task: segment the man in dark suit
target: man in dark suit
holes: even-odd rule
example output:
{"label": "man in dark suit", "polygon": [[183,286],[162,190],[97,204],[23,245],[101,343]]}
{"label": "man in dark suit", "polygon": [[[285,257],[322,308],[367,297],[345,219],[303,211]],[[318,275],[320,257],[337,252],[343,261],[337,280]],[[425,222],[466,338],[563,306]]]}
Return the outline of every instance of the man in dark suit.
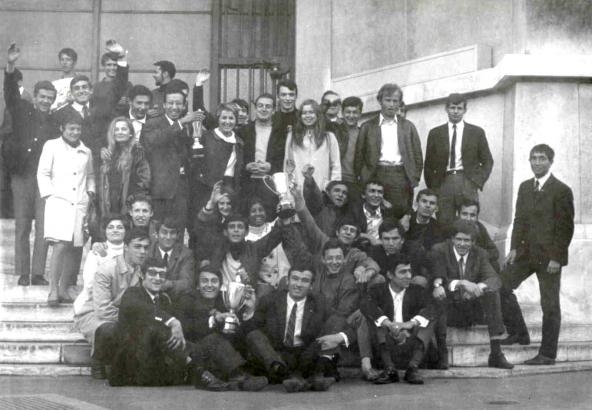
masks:
{"label": "man in dark suit", "polygon": [[130,88],[128,95],[129,102],[129,106],[121,107],[118,106],[118,115],[121,115],[131,119],[134,130],[134,137],[136,142],[139,142],[142,129],[146,122],[147,118],[147,112],[151,105],[152,99],[152,92],[146,87],[142,85],[135,85]]}
{"label": "man in dark suit", "polygon": [[399,103],[403,100],[403,92],[397,84],[384,84],[376,95],[381,107],[379,116],[363,124],[361,128],[356,146],[356,153],[354,163],[355,174],[360,178],[363,187],[369,179],[377,179],[382,182],[385,190],[385,198],[392,204],[394,215],[398,218],[402,217],[411,207],[414,187],[418,185],[423,167],[423,159],[420,140],[414,124],[407,120],[396,115]]}
{"label": "man in dark suit", "polygon": [[412,278],[412,271],[410,262],[406,255],[400,253],[391,260],[387,269],[387,283],[371,287],[362,299],[360,309],[369,322],[368,326],[378,345],[378,350],[384,366],[384,373],[374,382],[378,384],[394,383],[400,381],[394,364],[407,368],[404,379],[411,384],[423,384],[423,380],[419,374],[418,367],[423,360],[433,336],[436,311],[429,295],[423,287],[411,284]]}
{"label": "man in dark suit", "polygon": [[193,122],[196,116],[195,112],[184,113],[186,109],[186,94],[180,86],[173,85],[166,88],[164,107],[165,113],[157,117],[149,119],[143,127],[140,140],[145,149],[152,175],[151,192],[153,203],[154,218],[161,221],[166,214],[172,214],[179,218],[183,233],[187,223],[188,213],[189,178],[189,163],[191,148],[193,140],[187,135],[185,125]]}
{"label": "man in dark suit", "polygon": [[568,186],[553,176],[550,171],[554,158],[554,150],[544,143],[533,147],[530,152],[530,165],[535,177],[525,181],[519,187],[511,244],[511,250],[506,259],[506,268],[502,275],[504,287],[502,290],[504,317],[510,336],[503,342],[507,344],[517,343],[528,344],[529,340],[528,332],[513,290],[532,274],[536,273],[539,283],[543,316],[542,342],[537,356],[524,363],[530,365],[551,365],[555,363],[561,318],[560,301],[560,290],[561,268],[568,264],[568,248],[574,233],[574,208],[572,191]]}
{"label": "man in dark suit", "polygon": [[478,189],[482,190],[492,170],[493,162],[485,134],[482,128],[462,121],[467,109],[467,102],[466,97],[460,94],[452,94],[447,98],[446,106],[449,122],[430,130],[427,143],[425,165],[425,178],[427,187],[439,193],[440,199],[440,210],[439,219],[444,223],[453,223],[456,210],[464,198],[478,200]]}
{"label": "man in dark suit", "polygon": [[[220,290],[222,282],[220,272],[213,272],[210,266],[205,266],[200,270],[197,288],[184,291],[175,304],[175,314],[181,322],[187,340],[197,344],[202,350],[202,357],[206,368],[238,388],[245,391],[257,391],[262,389],[269,383],[264,376],[253,376],[246,371],[246,361],[240,353],[244,353],[244,335],[240,328],[240,324],[243,320],[251,318],[254,311],[255,301],[254,292],[250,289],[244,306],[236,314],[228,311],[224,304]],[[225,320],[230,317],[237,319],[239,326],[235,334],[224,334]]]}
{"label": "man in dark suit", "polygon": [[[12,120],[12,132],[7,137],[2,146],[3,162],[10,174],[15,222],[15,273],[19,275],[18,284],[22,286],[32,285],[47,285],[48,283],[44,278],[47,248],[43,233],[44,221],[44,201],[40,196],[36,177],[39,160],[44,143],[49,139],[59,136],[59,127],[50,114],[50,108],[56,97],[56,88],[48,81],[41,81],[35,84],[33,103],[21,98],[18,82],[20,72],[14,66],[20,55],[20,49],[13,43],[8,50],[7,63],[4,80],[4,98],[7,110]],[[33,219],[35,222],[35,239],[33,253],[33,262],[31,266],[29,238]]]}
{"label": "man in dark suit", "polygon": [[489,261],[496,272],[500,273],[499,256],[499,251],[488,232],[485,226],[479,221],[480,205],[478,201],[469,199],[465,199],[458,209],[458,218],[475,223],[478,232],[475,244],[486,251],[489,256]]}
{"label": "man in dark suit", "polygon": [[[254,317],[244,324],[248,349],[253,355],[257,363],[263,365],[270,379],[282,382],[287,392],[296,392],[309,390],[326,391],[335,381],[336,369],[334,361],[324,355],[334,352],[341,343],[347,345],[354,340],[354,332],[349,327],[340,332],[328,334],[325,330],[330,311],[323,297],[310,292],[314,279],[314,273],[308,269],[297,269],[291,268],[288,277],[288,290],[278,291],[263,296],[258,303]],[[325,377],[330,374],[334,377]]]}
{"label": "man in dark suit", "polygon": [[169,292],[170,296],[175,298],[182,292],[193,288],[195,284],[194,269],[194,260],[192,252],[184,245],[180,237],[182,230],[177,220],[170,216],[165,218],[162,223],[157,223],[157,242],[151,244],[149,251],[149,257],[163,263],[167,271],[167,276],[162,286],[162,291]]}
{"label": "man in dark suit", "polygon": [[440,320],[436,330],[436,338],[440,355],[440,367],[447,367],[447,361],[443,358],[447,355],[446,342],[446,325],[465,327],[482,321],[481,316],[483,311],[488,328],[491,349],[488,361],[488,366],[497,368],[510,369],[514,366],[507,361],[501,349],[500,343],[504,336],[505,330],[501,310],[499,291],[501,284],[501,280],[488,261],[489,257],[484,250],[474,245],[477,233],[475,225],[469,221],[459,220],[453,224],[450,239],[434,246],[429,254],[429,260],[431,267],[433,291],[433,297],[438,301]]}
{"label": "man in dark suit", "polygon": [[[262,200],[269,220],[273,220],[276,214],[277,196],[266,187],[264,181],[269,175],[283,171],[283,162],[285,147],[276,143],[278,139],[282,141],[282,136],[272,124],[272,118],[275,101],[274,97],[267,92],[258,96],[255,102],[255,121],[240,128],[237,132],[244,142],[243,153],[243,160],[246,172],[242,174],[243,179],[241,188],[250,197],[257,197]],[[282,142],[285,144],[285,137]]]}

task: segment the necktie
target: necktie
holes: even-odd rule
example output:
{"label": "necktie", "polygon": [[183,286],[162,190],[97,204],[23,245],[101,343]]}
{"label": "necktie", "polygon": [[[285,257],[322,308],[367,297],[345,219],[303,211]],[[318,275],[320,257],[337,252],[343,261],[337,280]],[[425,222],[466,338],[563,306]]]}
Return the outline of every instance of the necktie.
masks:
{"label": "necktie", "polygon": [[294,340],[296,320],[297,304],[298,303],[294,303],[291,311],[287,325],[284,341],[284,344],[289,347],[294,347]]}
{"label": "necktie", "polygon": [[456,140],[457,136],[456,129],[456,124],[453,124],[453,133],[451,145],[450,160],[449,168],[453,170],[456,166]]}
{"label": "necktie", "polygon": [[460,279],[464,279],[464,274],[465,274],[464,270],[463,257],[460,257],[458,261],[458,265],[459,271]]}
{"label": "necktie", "polygon": [[164,252],[166,253],[164,254],[163,259],[165,266],[166,267],[168,268],[168,261],[169,257],[168,256],[168,252]]}
{"label": "necktie", "polygon": [[89,111],[87,106],[85,105],[84,104],[82,111],[83,120],[84,119],[88,119],[89,115]]}
{"label": "necktie", "polygon": [[535,192],[539,192],[540,190],[540,183],[538,179],[535,179],[535,184],[534,186]]}

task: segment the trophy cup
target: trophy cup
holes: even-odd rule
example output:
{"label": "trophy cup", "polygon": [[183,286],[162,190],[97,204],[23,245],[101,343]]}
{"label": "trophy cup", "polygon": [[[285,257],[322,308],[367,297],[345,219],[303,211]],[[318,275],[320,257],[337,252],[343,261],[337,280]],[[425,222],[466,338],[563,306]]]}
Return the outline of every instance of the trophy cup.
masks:
{"label": "trophy cup", "polygon": [[295,213],[294,199],[289,189],[291,180],[288,173],[278,172],[270,176],[268,175],[264,177],[263,181],[267,188],[279,197],[279,209],[278,216],[283,219],[292,217]]}
{"label": "trophy cup", "polygon": [[232,281],[221,288],[222,297],[226,307],[233,316],[226,317],[222,332],[226,334],[234,334],[239,326],[239,322],[235,312],[242,307],[246,299],[246,285],[240,282],[240,277],[237,277],[237,281]]}

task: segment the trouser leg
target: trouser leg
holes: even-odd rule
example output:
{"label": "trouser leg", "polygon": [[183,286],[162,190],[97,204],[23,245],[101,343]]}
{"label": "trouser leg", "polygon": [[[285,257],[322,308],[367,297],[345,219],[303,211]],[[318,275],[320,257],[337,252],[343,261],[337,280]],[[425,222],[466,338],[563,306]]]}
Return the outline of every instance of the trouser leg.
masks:
{"label": "trouser leg", "polygon": [[45,200],[41,198],[37,186],[35,188],[35,236],[32,263],[32,269],[31,271],[33,276],[38,276],[43,277],[45,273],[45,269],[48,250],[48,244],[44,237],[44,220]]}
{"label": "trouser leg", "polygon": [[356,310],[348,319],[348,324],[356,330],[359,353],[361,358],[373,358],[372,341],[370,327],[375,325],[369,323],[366,317],[362,314],[360,310]]}
{"label": "trouser leg", "polygon": [[513,264],[501,273],[502,283],[502,287],[500,291],[502,315],[507,332],[511,335],[528,335],[528,330],[526,325],[519,305],[516,297],[513,291],[527,278],[532,274],[532,270],[528,264]]}
{"label": "trouser leg", "polygon": [[281,355],[274,349],[266,335],[260,330],[255,330],[248,333],[246,339],[248,349],[254,358],[265,367],[266,371],[270,370],[271,366],[275,361],[286,365]]}
{"label": "trouser leg", "polygon": [[104,364],[109,364],[117,347],[117,323],[104,323],[95,330],[94,343],[94,352],[93,357]]}
{"label": "trouser leg", "polygon": [[29,236],[31,231],[32,221],[35,215],[35,208],[34,210],[36,184],[34,184],[34,178],[29,176],[11,175],[11,186],[13,197],[13,203],[15,222],[15,272],[20,275],[26,276],[30,276],[30,249]]}
{"label": "trouser leg", "polygon": [[541,305],[543,313],[542,328],[542,341],[539,353],[550,358],[555,359],[557,355],[558,337],[559,337],[561,321],[560,298],[560,287],[561,273],[553,274],[549,274],[546,270],[546,266],[542,266],[537,270],[537,274],[541,298]]}
{"label": "trouser leg", "polygon": [[231,343],[222,336],[216,333],[213,333],[199,340],[199,347],[203,350],[203,356],[207,364],[207,367],[213,369],[215,373],[220,373],[224,378],[228,378],[231,373],[246,363],[244,359],[232,345]]}

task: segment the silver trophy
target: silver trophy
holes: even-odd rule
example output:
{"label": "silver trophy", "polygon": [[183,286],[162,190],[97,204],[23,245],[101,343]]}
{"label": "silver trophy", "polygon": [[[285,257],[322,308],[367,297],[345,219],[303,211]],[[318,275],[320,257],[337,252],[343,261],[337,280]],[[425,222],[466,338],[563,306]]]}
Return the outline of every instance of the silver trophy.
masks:
{"label": "silver trophy", "polygon": [[240,277],[237,277],[237,281],[232,281],[222,287],[221,290],[223,301],[226,307],[233,316],[226,317],[222,332],[226,334],[231,334],[235,333],[239,325],[239,321],[235,313],[242,307],[246,300],[246,285],[240,282]]}
{"label": "silver trophy", "polygon": [[270,176],[265,176],[263,180],[267,188],[279,197],[279,207],[278,216],[283,219],[292,217],[295,213],[294,199],[290,191],[291,178],[289,173],[278,172]]}

